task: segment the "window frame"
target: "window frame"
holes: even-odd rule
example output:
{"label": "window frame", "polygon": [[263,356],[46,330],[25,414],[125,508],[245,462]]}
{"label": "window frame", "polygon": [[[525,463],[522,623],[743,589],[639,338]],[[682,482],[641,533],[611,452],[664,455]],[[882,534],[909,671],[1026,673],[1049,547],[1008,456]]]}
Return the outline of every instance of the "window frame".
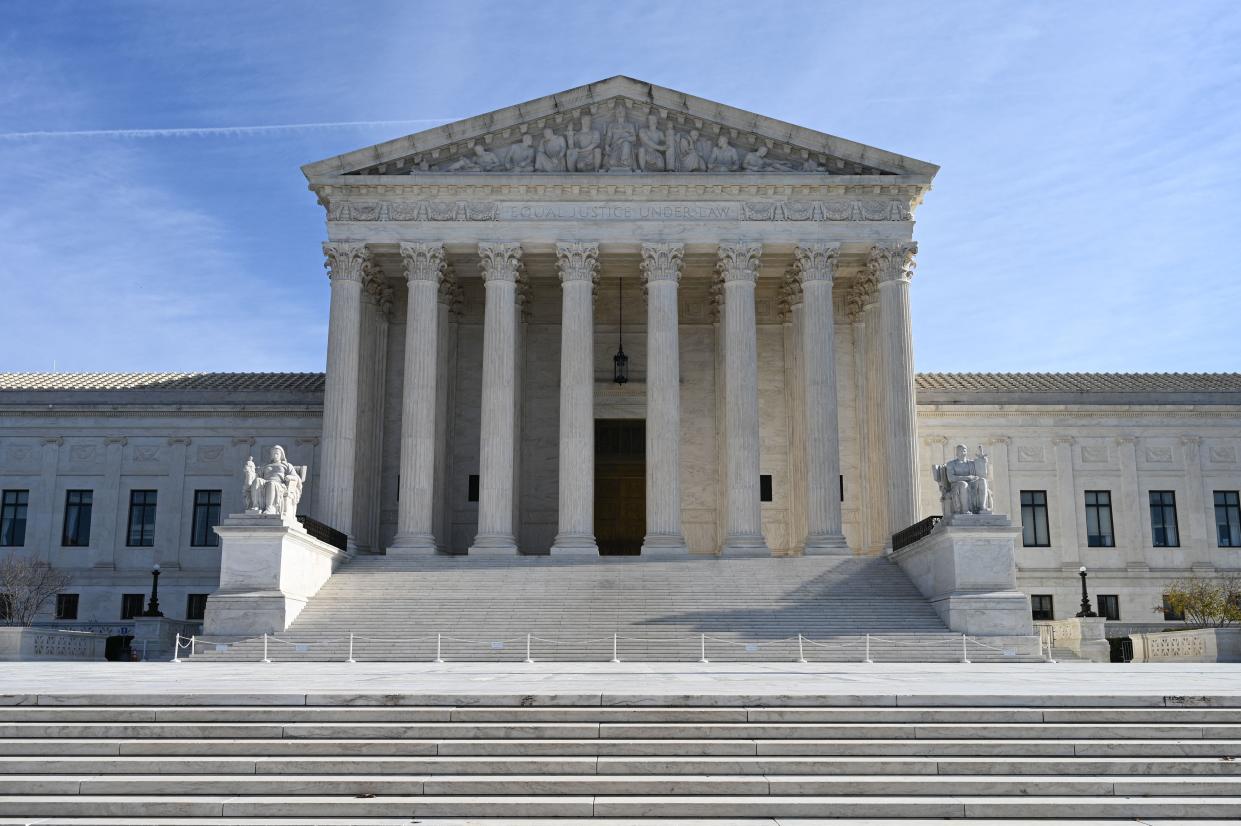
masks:
{"label": "window frame", "polygon": [[[1097,603],[1097,612],[1099,616],[1111,621],[1119,621],[1121,618],[1120,612],[1119,595],[1097,594],[1095,598]],[[1109,604],[1112,606],[1113,610],[1109,611],[1104,608]]]}
{"label": "window frame", "polygon": [[[1084,490],[1083,495],[1085,513],[1087,537],[1087,547],[1115,548],[1115,535],[1113,514],[1110,490]],[[1104,517],[1106,517],[1106,533],[1102,530]],[[1096,531],[1092,535],[1091,530],[1092,517]],[[1100,501],[1101,497],[1107,501]]]}
{"label": "window frame", "polygon": [[1184,617],[1183,613],[1176,612],[1171,606],[1168,594],[1162,594],[1162,604],[1164,621],[1184,621]]}
{"label": "window frame", "polygon": [[[1020,490],[1020,500],[1023,547],[1051,547],[1050,536],[1050,524],[1046,490]],[[1039,542],[1040,526],[1044,541]],[[1031,521],[1027,521],[1027,509],[1029,509]],[[1041,497],[1041,503],[1034,501],[1037,497]],[[1038,520],[1041,514],[1041,526]]]}
{"label": "window frame", "polygon": [[[1159,548],[1176,548],[1181,547],[1179,529],[1179,523],[1176,511],[1176,501],[1175,490],[1148,490],[1148,497],[1149,510],[1151,523],[1151,535],[1152,547]],[[1159,515],[1159,524],[1156,523],[1157,508]],[[1161,530],[1163,542],[1159,541]],[[1161,501],[1156,503],[1156,495]],[[1169,525],[1168,519],[1169,514],[1171,518]],[[1169,538],[1169,526],[1171,531]]]}
{"label": "window frame", "polygon": [[[56,598],[54,619],[62,621],[75,621],[78,619],[80,604],[80,595],[76,593],[58,593]],[[72,616],[66,616],[66,606],[72,606]]]}
{"label": "window frame", "polygon": [[[130,489],[126,543],[126,547],[154,547],[158,489]],[[139,515],[142,521],[137,524],[138,531],[135,535],[135,515]],[[141,495],[147,501],[137,502],[136,498]],[[146,519],[148,512],[150,518],[148,523]]]}
{"label": "window frame", "polygon": [[[187,593],[186,598],[186,608],[185,615],[187,621],[202,621],[205,617],[205,610],[207,599],[210,594],[200,593]],[[195,606],[196,601],[201,602],[202,611],[198,612],[191,611]],[[198,613],[197,617],[193,614]]]}
{"label": "window frame", "polygon": [[[1054,607],[1054,595],[1048,594],[1031,594],[1030,599],[1032,620],[1037,621],[1053,621],[1055,612]],[[1042,600],[1046,600],[1046,607],[1045,611],[1040,606]],[[1039,614],[1046,614],[1044,617]]]}
{"label": "window frame", "polygon": [[[146,595],[142,593],[123,593],[121,604],[121,620],[129,620],[143,615],[145,608]],[[130,611],[136,602],[137,608],[136,612]]]}
{"label": "window frame", "polygon": [[[61,547],[89,547],[93,515],[93,489],[66,489],[62,519],[62,530]],[[73,515],[73,529],[71,534],[70,526],[71,514]],[[75,494],[78,501],[73,501]]]}
{"label": "window frame", "polygon": [[29,513],[29,489],[13,489],[3,489],[0,495],[0,547],[24,547]]}
{"label": "window frame", "polygon": [[[195,489],[192,503],[190,547],[219,547],[219,537],[211,528],[220,524],[222,509],[222,489]],[[199,501],[204,498],[208,501]]]}
{"label": "window frame", "polygon": [[[1213,494],[1217,547],[1224,548],[1236,548],[1241,547],[1241,492],[1234,490],[1214,490]],[[1227,544],[1222,541],[1220,529],[1221,525],[1227,528],[1229,535]],[[1220,521],[1222,508],[1224,513],[1224,522]],[[1221,496],[1225,501],[1221,503]]]}

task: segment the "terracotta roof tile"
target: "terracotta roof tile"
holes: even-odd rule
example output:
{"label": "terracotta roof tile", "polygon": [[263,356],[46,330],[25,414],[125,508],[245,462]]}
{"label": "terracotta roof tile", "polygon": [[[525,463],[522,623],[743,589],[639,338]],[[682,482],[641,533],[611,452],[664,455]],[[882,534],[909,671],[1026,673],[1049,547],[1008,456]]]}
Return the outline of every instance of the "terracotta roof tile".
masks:
{"label": "terracotta roof tile", "polygon": [[1035,393],[1219,393],[1241,392],[1241,373],[923,373],[916,376],[917,390],[930,392]]}
{"label": "terracotta roof tile", "polygon": [[202,372],[128,373],[80,373],[47,372],[43,373],[0,373],[0,391],[81,391],[104,390],[167,390],[269,392],[275,391],[298,392],[321,392],[324,384],[324,373],[224,373]]}

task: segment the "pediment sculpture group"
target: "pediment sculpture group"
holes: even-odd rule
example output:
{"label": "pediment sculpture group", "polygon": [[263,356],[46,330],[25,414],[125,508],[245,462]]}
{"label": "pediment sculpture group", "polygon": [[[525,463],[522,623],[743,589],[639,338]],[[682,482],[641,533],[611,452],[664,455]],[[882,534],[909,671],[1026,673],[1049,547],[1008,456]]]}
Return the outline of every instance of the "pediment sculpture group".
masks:
{"label": "pediment sculpture group", "polygon": [[697,129],[681,131],[669,125],[661,127],[659,115],[649,114],[641,127],[630,121],[624,107],[618,104],[602,125],[589,114],[582,114],[576,126],[571,123],[563,135],[546,126],[538,140],[530,133],[523,134],[520,140],[506,147],[489,149],[480,142],[472,144],[471,153],[436,166],[435,171],[456,171],[538,173],[592,172],[824,172],[824,168],[813,159],[795,161],[770,159],[768,147],[761,144],[750,151],[732,145],[726,135],[721,134],[713,141]]}

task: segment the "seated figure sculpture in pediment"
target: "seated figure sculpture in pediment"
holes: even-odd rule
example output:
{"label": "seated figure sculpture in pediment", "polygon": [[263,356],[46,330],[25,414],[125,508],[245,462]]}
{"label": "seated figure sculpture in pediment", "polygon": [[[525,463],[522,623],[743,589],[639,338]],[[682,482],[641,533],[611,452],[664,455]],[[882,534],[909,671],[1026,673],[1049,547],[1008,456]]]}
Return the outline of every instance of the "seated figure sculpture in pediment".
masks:
{"label": "seated figure sculpture in pediment", "polygon": [[512,145],[509,149],[506,163],[509,170],[515,172],[533,172],[535,165],[535,151],[532,136],[528,134],[523,134],[521,141]]}
{"label": "seated figure sculpture in pediment", "polygon": [[568,134],[567,169],[572,172],[591,172],[598,171],[601,165],[601,144],[602,140],[599,130],[592,128],[592,116],[584,113],[581,118],[581,128],[575,133],[570,124]]}
{"label": "seated figure sculpture in pediment", "polygon": [[639,130],[638,135],[640,144],[638,152],[639,168],[643,171],[657,172],[664,171],[669,165],[666,161],[666,154],[670,148],[665,132],[659,128],[657,115],[652,114],[647,117],[647,126]]}
{"label": "seated figure sculpture in pediment", "polygon": [[990,477],[990,461],[979,446],[977,453],[972,459],[968,458],[966,445],[958,444],[955,449],[955,457],[943,465],[933,465],[932,474],[940,489],[945,518],[957,514],[991,514],[993,506],[993,498],[989,483]]}
{"label": "seated figure sculpture in pediment", "polygon": [[475,171],[490,172],[499,171],[503,169],[500,159],[492,152],[488,150],[481,144],[476,143],[472,145],[473,156],[464,156],[448,166],[446,171]]}
{"label": "seated figure sculpture in pediment", "polygon": [[552,128],[547,127],[543,129],[543,138],[539,143],[535,159],[535,171],[549,173],[562,172],[566,170],[565,161],[567,146],[565,138],[555,134]]}
{"label": "seated figure sculpture in pediment", "polygon": [[708,159],[708,169],[712,172],[733,172],[739,169],[740,163],[737,150],[730,145],[726,136],[720,135]]}

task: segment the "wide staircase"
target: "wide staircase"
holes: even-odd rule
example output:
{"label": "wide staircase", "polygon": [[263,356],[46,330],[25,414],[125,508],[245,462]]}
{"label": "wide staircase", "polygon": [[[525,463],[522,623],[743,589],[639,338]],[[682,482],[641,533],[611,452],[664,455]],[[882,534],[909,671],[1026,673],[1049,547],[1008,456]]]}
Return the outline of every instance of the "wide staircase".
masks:
{"label": "wide staircase", "polygon": [[[981,698],[975,695],[793,697],[673,696],[656,705],[656,698],[561,696],[278,695],[233,697],[241,705],[211,705],[211,695],[115,696],[113,704],[72,706],[73,698],[41,695],[29,705],[0,704],[0,822],[51,824],[394,824],[399,823],[508,824],[519,818],[615,818],[626,824],[694,819],[700,824],[777,823],[779,818],[1040,819],[1121,819],[1147,822],[1194,818],[1241,820],[1241,708],[1220,707],[1220,698],[1045,697]],[[199,671],[185,664],[187,680]]]}
{"label": "wide staircase", "polygon": [[1037,639],[1000,641],[951,634],[905,574],[890,560],[875,557],[703,558],[592,557],[578,558],[527,556],[515,558],[360,556],[340,568],[287,631],[267,639],[194,641],[193,658],[210,660],[403,661],[608,661],[830,661],[921,662],[1038,660]]}

